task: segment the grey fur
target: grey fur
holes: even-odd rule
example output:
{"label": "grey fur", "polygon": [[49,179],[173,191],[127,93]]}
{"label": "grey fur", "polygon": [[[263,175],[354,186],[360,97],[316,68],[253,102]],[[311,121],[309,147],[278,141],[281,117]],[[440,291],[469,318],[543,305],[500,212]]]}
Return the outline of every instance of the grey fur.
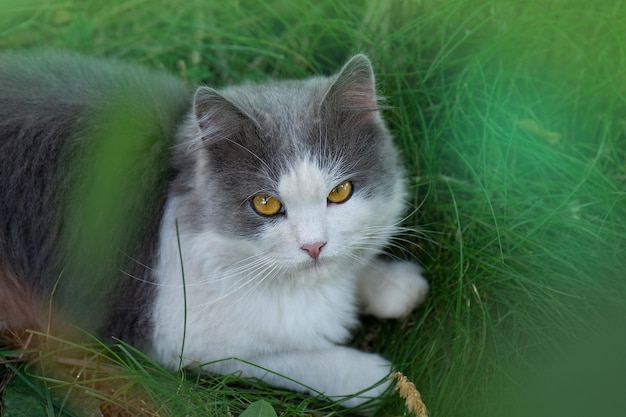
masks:
{"label": "grey fur", "polygon": [[[341,165],[343,170],[350,173],[357,193],[389,193],[400,168],[397,153],[389,134],[378,114],[378,106],[375,100],[374,76],[368,59],[357,54],[336,77],[318,77],[300,81],[287,81],[231,87],[218,91],[202,87],[195,95],[195,111],[203,130],[202,139],[194,146],[207,159],[206,178],[210,180],[200,194],[190,200],[188,220],[200,231],[205,223],[220,228],[223,233],[244,237],[250,236],[266,222],[275,220],[260,217],[249,209],[247,201],[252,195],[261,192],[277,194],[276,186],[280,177],[289,169],[294,160],[308,154],[318,160],[322,166],[330,168]],[[185,171],[196,162],[197,154],[191,153],[178,160],[178,171]],[[219,192],[219,199],[207,201],[203,198],[204,193]],[[183,192],[191,192],[185,186],[188,178],[174,183]],[[191,118],[189,132],[196,128],[197,120]],[[210,184],[219,184],[220,190],[213,190]]]}
{"label": "grey fur", "polygon": [[[397,177],[398,157],[389,134],[378,114],[371,66],[365,56],[355,56],[337,76],[232,87],[219,91],[203,86],[193,96],[178,79],[114,61],[88,58],[69,53],[36,52],[0,54],[0,265],[6,265],[47,300],[57,280],[61,302],[80,306],[64,308],[80,324],[106,337],[115,336],[141,346],[149,339],[151,301],[154,294],[151,269],[156,263],[160,218],[168,195],[184,196],[189,203],[178,219],[191,229],[200,231],[207,227],[241,238],[253,238],[266,222],[280,220],[260,216],[251,209],[249,199],[258,192],[276,193],[276,184],[295,158],[310,154],[326,167],[341,165],[362,195],[391,193],[389,185]],[[139,120],[144,125],[139,134],[125,139],[137,142],[143,155],[127,174],[131,182],[139,181],[142,192],[119,202],[119,214],[139,221],[131,224],[130,230],[107,243],[114,255],[102,260],[93,255],[101,249],[78,231],[76,190],[89,189],[89,179],[82,178],[89,168],[100,134],[110,128],[110,113],[121,105],[134,110],[115,122]],[[200,187],[195,183],[199,174],[203,181]],[[90,236],[98,242],[104,236]]]}
{"label": "grey fur", "polygon": [[[0,54],[0,263],[31,284],[33,290],[45,300],[50,299],[53,287],[59,282],[54,298],[72,320],[91,331],[121,337],[139,345],[151,332],[145,321],[154,287],[143,283],[151,280],[150,271],[142,266],[154,264],[160,213],[164,202],[164,179],[170,174],[167,161],[175,131],[182,116],[190,108],[191,96],[184,84],[172,77],[110,60],[88,58],[67,52],[13,52]],[[92,161],[91,149],[111,121],[108,117],[118,106],[135,109],[127,114],[128,121],[140,116],[142,121],[148,121],[139,136],[120,139],[136,142],[138,146],[151,145],[138,160],[139,164],[129,177],[146,185],[143,195],[112,203],[124,217],[144,217],[116,242],[106,242],[113,235],[85,236],[80,223],[71,215],[81,209],[81,202],[71,196],[81,194],[76,190],[89,189],[89,179],[83,178]],[[139,279],[130,279],[117,269],[126,270]],[[98,252],[103,249],[111,256],[98,257]]]}

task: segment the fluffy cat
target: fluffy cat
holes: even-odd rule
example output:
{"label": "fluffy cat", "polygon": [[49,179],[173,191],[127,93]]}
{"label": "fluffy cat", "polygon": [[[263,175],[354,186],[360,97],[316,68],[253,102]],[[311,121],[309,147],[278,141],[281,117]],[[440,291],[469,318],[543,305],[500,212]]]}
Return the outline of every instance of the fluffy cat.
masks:
{"label": "fluffy cat", "polygon": [[[416,264],[379,260],[378,256],[396,232],[405,206],[406,188],[399,156],[380,114],[371,64],[364,55],[355,56],[334,76],[229,87],[219,90],[200,86],[193,95],[178,78],[110,60],[89,58],[66,52],[11,52],[0,55],[0,264],[43,300],[52,301],[78,324],[108,340],[114,336],[140,347],[166,367],[197,366],[221,374],[236,372],[296,391],[321,393],[350,407],[383,394],[392,365],[380,356],[343,346],[358,323],[359,310],[384,318],[403,317],[422,301],[429,287]],[[0,327],[18,326],[10,309],[0,307]]]}

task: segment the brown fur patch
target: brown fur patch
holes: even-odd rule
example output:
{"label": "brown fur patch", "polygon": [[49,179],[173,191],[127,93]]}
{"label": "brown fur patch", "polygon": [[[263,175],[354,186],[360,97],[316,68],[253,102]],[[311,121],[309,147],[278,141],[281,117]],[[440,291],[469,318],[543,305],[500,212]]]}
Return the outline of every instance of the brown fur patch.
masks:
{"label": "brown fur patch", "polygon": [[0,368],[3,372],[0,381],[0,399],[5,386],[10,383],[12,374],[5,365],[9,362],[25,363],[29,373],[45,376],[48,388],[63,398],[70,394],[70,407],[81,414],[92,415],[100,415],[104,417],[159,416],[155,406],[148,400],[148,396],[132,381],[132,377],[105,357],[100,351],[87,345],[87,338],[62,319],[50,303],[38,297],[34,291],[23,284],[9,268],[0,265],[0,339],[6,347],[24,351],[11,357],[0,357]]}
{"label": "brown fur patch", "polygon": [[0,332],[15,331],[19,331],[29,329],[40,331],[44,331],[48,326],[48,313],[43,304],[33,292],[20,282],[13,272],[8,268],[0,265]]}

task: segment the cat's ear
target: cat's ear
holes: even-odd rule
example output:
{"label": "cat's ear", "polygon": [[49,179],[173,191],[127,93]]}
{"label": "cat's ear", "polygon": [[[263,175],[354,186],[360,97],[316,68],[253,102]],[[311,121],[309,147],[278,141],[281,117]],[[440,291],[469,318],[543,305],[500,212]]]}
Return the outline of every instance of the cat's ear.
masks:
{"label": "cat's ear", "polygon": [[197,124],[203,136],[203,140],[211,143],[226,138],[232,137],[242,131],[244,127],[253,122],[249,116],[217,91],[209,87],[199,87],[195,92],[193,104],[193,109]]}
{"label": "cat's ear", "polygon": [[331,108],[340,109],[354,113],[364,117],[374,117],[377,113],[379,109],[376,93],[374,72],[368,58],[362,54],[358,54],[350,59],[337,74],[334,80],[323,98],[322,105],[329,105]]}

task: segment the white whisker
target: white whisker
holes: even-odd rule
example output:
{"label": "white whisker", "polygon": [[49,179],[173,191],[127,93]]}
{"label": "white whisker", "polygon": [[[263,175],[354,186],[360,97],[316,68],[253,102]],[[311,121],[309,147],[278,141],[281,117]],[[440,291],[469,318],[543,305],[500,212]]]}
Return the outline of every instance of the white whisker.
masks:
{"label": "white whisker", "polygon": [[[211,283],[231,280],[232,281],[239,281],[234,285],[229,285],[227,290],[219,295],[219,297],[210,299],[205,303],[194,305],[194,308],[199,308],[209,306],[231,297],[236,294],[240,293],[236,299],[232,300],[232,303],[237,303],[265,281],[271,278],[277,266],[264,257],[249,257],[255,261],[239,266],[237,271],[229,270],[227,274],[220,274],[219,279],[213,279]],[[244,281],[241,277],[245,277]]]}

